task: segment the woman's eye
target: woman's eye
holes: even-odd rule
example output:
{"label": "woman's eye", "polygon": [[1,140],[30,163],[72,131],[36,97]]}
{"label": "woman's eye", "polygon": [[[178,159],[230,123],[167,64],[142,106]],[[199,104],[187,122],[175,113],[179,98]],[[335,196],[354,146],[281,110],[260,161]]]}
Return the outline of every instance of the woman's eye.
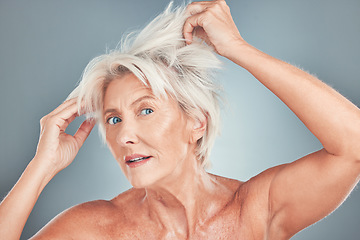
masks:
{"label": "woman's eye", "polygon": [[148,108],[141,110],[140,116],[141,115],[147,115],[152,113],[154,111],[152,109]]}
{"label": "woman's eye", "polygon": [[118,123],[122,121],[119,117],[110,117],[109,119],[108,117],[107,123],[111,125],[117,124]]}

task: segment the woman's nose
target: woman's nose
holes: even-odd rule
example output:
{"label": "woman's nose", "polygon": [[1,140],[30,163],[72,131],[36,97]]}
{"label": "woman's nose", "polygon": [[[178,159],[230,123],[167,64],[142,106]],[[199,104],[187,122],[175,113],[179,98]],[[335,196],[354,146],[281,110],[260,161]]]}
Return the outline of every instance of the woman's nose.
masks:
{"label": "woman's nose", "polygon": [[134,144],[138,143],[138,139],[136,131],[136,127],[132,124],[122,122],[122,126],[117,135],[117,141],[120,145],[125,146],[129,145],[130,144]]}

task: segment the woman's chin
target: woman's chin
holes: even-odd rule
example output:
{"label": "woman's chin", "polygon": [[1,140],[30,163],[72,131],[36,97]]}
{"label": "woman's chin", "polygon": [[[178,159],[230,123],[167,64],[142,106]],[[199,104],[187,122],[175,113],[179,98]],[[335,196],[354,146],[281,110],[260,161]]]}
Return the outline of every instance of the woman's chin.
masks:
{"label": "woman's chin", "polygon": [[146,188],[149,186],[147,184],[139,183],[138,182],[134,183],[131,182],[132,187],[138,189]]}
{"label": "woman's chin", "polygon": [[151,186],[155,184],[156,182],[156,178],[155,180],[153,176],[150,177],[142,176],[138,176],[136,177],[132,177],[128,178],[129,181],[131,185],[135,188],[146,188]]}

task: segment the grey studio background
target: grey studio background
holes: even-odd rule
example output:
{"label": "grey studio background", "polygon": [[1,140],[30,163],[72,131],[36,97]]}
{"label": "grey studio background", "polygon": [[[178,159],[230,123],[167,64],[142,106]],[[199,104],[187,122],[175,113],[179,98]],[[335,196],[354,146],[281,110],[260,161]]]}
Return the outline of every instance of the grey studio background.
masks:
{"label": "grey studio background", "polygon": [[[115,46],[123,33],[143,26],[165,8],[168,2],[164,0],[134,0],[130,1],[110,0],[47,1],[1,0],[0,5],[0,145],[0,195],[2,199],[15,183],[35,153],[39,131],[39,120],[62,102],[75,86],[89,60]],[[235,21],[243,37],[251,44],[271,55],[296,65],[314,74],[360,107],[360,0],[304,0],[300,1],[288,0],[271,1],[263,0],[227,0]],[[223,112],[222,135],[218,138],[212,156],[212,173],[244,181],[270,167],[295,160],[322,147],[318,141],[283,103],[244,70],[224,59],[224,68],[218,76],[223,82],[228,104]],[[22,239],[27,239],[60,212],[76,204],[97,199],[109,199],[131,187],[108,150],[101,142],[96,128],[86,142],[74,162],[51,181],[41,195],[24,229]],[[293,239],[325,239],[329,240],[348,239],[360,239],[360,192],[357,188],[341,207],[325,219],[296,235]],[[69,127],[69,133],[73,133],[82,120],[78,120]]]}

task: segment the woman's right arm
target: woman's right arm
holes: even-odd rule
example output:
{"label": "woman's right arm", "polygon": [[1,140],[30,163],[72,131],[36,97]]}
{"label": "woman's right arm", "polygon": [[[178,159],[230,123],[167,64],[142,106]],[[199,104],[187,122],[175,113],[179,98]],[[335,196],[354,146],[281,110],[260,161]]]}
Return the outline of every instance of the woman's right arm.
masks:
{"label": "woman's right arm", "polygon": [[41,130],[40,137],[35,157],[31,161],[28,165],[20,178],[13,188],[0,204],[0,236],[4,239],[11,240],[16,239],[20,239],[21,234],[25,224],[40,194],[49,181],[59,172],[70,164],[73,160],[84,142],[90,133],[94,125],[94,121],[84,121],[81,125],[76,133],[72,136],[64,132],[67,127],[78,115],[78,108],[76,99],[70,99],[62,104],[49,114],[42,118],[40,122],[41,126]]}

